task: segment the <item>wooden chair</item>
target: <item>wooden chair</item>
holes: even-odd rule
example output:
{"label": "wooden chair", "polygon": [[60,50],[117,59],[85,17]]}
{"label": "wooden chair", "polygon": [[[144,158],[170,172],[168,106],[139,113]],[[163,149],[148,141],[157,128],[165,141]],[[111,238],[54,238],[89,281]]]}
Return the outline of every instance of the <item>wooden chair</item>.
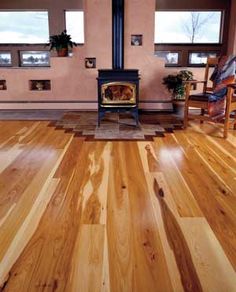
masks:
{"label": "wooden chair", "polygon": [[[188,81],[186,84],[186,92],[184,114],[184,128],[188,127],[188,121],[191,119],[199,119],[201,124],[205,121],[219,122],[223,120],[224,122],[224,138],[227,138],[228,134],[228,130],[231,123],[230,120],[230,116],[231,112],[236,110],[236,96],[234,95],[236,88],[236,84],[234,83],[227,86],[228,87],[226,99],[226,107],[225,112],[222,112],[213,116],[209,116],[208,112],[209,100],[209,95],[213,93],[214,87],[212,82],[212,86],[208,86],[209,80],[209,73],[210,67],[217,65],[219,58],[208,58],[205,70],[205,76],[203,81]],[[193,84],[197,84],[202,82],[203,86],[203,93],[190,95],[191,88]],[[189,113],[189,107],[200,109],[200,114]],[[236,126],[236,118],[235,116],[233,123],[235,130]]]}
{"label": "wooden chair", "polygon": [[[234,84],[232,84],[228,85],[228,92],[227,90],[226,104],[225,118],[224,125],[224,137],[227,138],[228,134],[228,130],[231,125],[233,126],[234,130],[236,130],[236,91],[236,83]],[[233,112],[235,111],[234,116],[234,118],[231,122],[230,117],[231,113]]]}

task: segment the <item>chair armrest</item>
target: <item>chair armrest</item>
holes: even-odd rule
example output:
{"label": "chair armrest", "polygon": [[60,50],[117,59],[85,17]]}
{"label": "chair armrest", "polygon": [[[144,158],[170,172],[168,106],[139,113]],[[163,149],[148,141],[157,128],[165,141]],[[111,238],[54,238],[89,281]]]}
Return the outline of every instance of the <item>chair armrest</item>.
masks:
{"label": "chair armrest", "polygon": [[233,84],[228,84],[227,87],[232,88],[236,90],[236,83],[231,83]]}
{"label": "chair armrest", "polygon": [[203,83],[203,84],[207,83],[207,81],[203,81],[193,80],[187,80],[189,81],[185,81],[182,83],[190,84],[194,84]]}
{"label": "chair armrest", "polygon": [[197,88],[197,84],[201,84],[200,83],[204,84],[204,88],[206,87],[207,83],[207,81],[203,81],[202,79],[202,81],[194,80],[189,80],[187,81],[183,81],[183,83],[184,83],[186,87],[185,88],[185,100],[189,100],[188,99],[190,95],[191,90],[196,90]]}

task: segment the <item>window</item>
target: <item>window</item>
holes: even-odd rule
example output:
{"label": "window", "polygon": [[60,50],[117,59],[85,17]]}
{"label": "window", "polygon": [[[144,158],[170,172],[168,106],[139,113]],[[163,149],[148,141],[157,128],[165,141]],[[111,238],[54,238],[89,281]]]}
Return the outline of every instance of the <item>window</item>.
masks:
{"label": "window", "polygon": [[162,44],[166,43],[167,44],[181,43],[186,44],[204,44],[202,43],[216,44],[221,42],[220,33],[221,35],[221,25],[222,11],[155,11],[155,43]]}
{"label": "window", "polygon": [[20,65],[24,67],[34,67],[38,66],[45,67],[50,66],[50,53],[47,51],[20,51]]}
{"label": "window", "polygon": [[180,55],[179,57],[180,53],[179,52],[163,51],[156,51],[155,54],[157,57],[162,58],[165,60],[165,65],[168,66],[177,66],[179,65]]}
{"label": "window", "polygon": [[0,66],[10,66],[12,65],[11,56],[11,52],[0,52]]}
{"label": "window", "polygon": [[[229,13],[227,4],[224,10],[220,8],[215,10],[207,10],[203,11],[197,10],[163,10],[155,12],[155,55],[165,58],[165,66],[200,67],[204,65],[208,56],[216,56],[226,54],[227,50],[228,34],[228,30],[229,24],[226,17]],[[178,61],[176,58],[178,52]]]}
{"label": "window", "polygon": [[206,64],[207,60],[208,57],[212,57],[214,58],[218,56],[220,54],[216,52],[190,52],[189,55],[189,64],[192,65],[202,65]]}
{"label": "window", "polygon": [[78,43],[84,43],[84,15],[83,11],[65,11],[66,29],[68,34],[70,34],[72,38],[72,41]]}
{"label": "window", "polygon": [[0,43],[5,44],[34,44],[47,43],[49,38],[48,15],[48,11],[0,11]]}

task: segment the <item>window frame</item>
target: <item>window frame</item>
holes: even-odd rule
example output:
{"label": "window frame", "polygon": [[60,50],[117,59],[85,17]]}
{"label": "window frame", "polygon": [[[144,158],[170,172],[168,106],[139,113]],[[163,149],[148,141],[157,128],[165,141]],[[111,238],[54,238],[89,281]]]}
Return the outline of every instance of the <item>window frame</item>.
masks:
{"label": "window frame", "polygon": [[[49,47],[45,48],[47,44],[48,46],[49,40],[45,43],[0,43],[0,51],[7,51],[11,52],[11,60],[12,62],[11,66],[1,66],[1,68],[3,67],[7,68],[11,67],[13,68],[26,69],[30,67],[22,66],[21,67],[20,59],[19,54],[20,56],[20,51],[49,51]],[[17,9],[0,9],[0,11],[14,12],[21,11],[46,11],[48,14],[48,23],[49,37],[52,35],[59,33],[55,31],[55,28],[52,23],[52,17],[54,16],[55,18],[55,15],[48,7],[47,8],[33,9],[29,8]],[[83,8],[77,9],[78,8],[72,9],[67,9],[63,7],[60,11],[56,14],[60,16],[60,22],[61,26],[59,27],[60,31],[66,30],[65,11],[79,11],[83,12],[84,16],[84,20],[85,18],[85,12]],[[30,68],[33,69],[38,69],[41,67],[39,66],[31,66]],[[85,38],[85,20],[84,22],[84,40]],[[82,46],[85,44],[83,43],[78,43],[78,46]],[[51,56],[55,56],[53,52],[52,51]],[[45,68],[50,68],[50,66],[48,67],[42,67]]]}
{"label": "window frame", "polygon": [[[161,10],[155,11],[155,15],[158,12],[221,12],[220,26],[219,35],[219,42],[213,43],[195,43],[181,42],[177,43],[159,42],[154,42],[156,46],[157,45],[217,45],[222,44],[223,38],[223,33],[224,20],[223,22],[224,16],[224,10],[222,9],[200,9],[193,9],[191,10]],[[155,38],[155,31],[154,33],[154,40]]]}
{"label": "window frame", "polygon": [[[217,11],[221,11],[221,17],[219,37],[219,43],[157,43],[156,44],[154,40],[154,51],[168,51],[172,52],[178,51],[182,52],[181,63],[175,66],[171,64],[171,67],[203,67],[206,65],[200,64],[189,64],[189,56],[190,52],[218,52],[220,56],[226,54],[227,50],[228,36],[227,32],[228,30],[228,21],[226,21],[226,9],[177,9],[179,10],[173,9],[159,9],[154,12],[164,11],[168,12],[175,11],[200,11],[206,12]],[[169,65],[165,65],[165,67],[170,67]],[[154,37],[155,40],[155,34]]]}
{"label": "window frame", "polygon": [[205,67],[206,65],[206,63],[190,63],[190,55],[193,53],[207,53],[216,54],[215,58],[216,57],[219,57],[220,56],[220,52],[218,51],[204,51],[192,50],[194,51],[189,51],[188,54],[188,67]]}
{"label": "window frame", "polygon": [[155,50],[155,56],[156,57],[162,59],[164,58],[157,56],[157,54],[156,53],[159,52],[173,53],[177,53],[178,55],[178,62],[176,63],[165,63],[165,67],[180,67],[182,62],[182,51],[180,50]]}
{"label": "window frame", "polygon": [[[46,68],[50,67],[50,53],[49,51],[37,50],[39,51],[35,50],[34,51],[32,50],[28,51],[24,50],[20,50],[19,52],[19,56],[20,60],[19,61],[20,67],[41,67],[45,68],[46,66]],[[24,64],[23,59],[24,54],[33,54],[31,55],[38,54],[46,54],[48,57],[48,63],[46,64]]]}

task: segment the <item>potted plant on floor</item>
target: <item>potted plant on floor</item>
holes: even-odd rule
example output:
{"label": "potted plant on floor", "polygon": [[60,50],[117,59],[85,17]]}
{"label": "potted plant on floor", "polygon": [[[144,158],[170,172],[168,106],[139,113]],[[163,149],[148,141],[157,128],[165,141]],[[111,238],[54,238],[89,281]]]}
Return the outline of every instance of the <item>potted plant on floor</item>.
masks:
{"label": "potted plant on floor", "polygon": [[185,87],[186,81],[194,80],[193,78],[193,74],[191,71],[187,70],[182,70],[175,74],[170,74],[167,76],[163,78],[163,83],[171,94],[172,96],[173,108],[175,113],[182,113],[184,105],[185,97]]}
{"label": "potted plant on floor", "polygon": [[50,36],[49,43],[48,45],[50,45],[50,51],[54,49],[56,50],[59,57],[63,57],[68,56],[69,47],[70,48],[72,48],[77,45],[76,43],[72,41],[71,36],[68,34],[67,33],[65,29],[61,34],[57,35],[54,35]]}

